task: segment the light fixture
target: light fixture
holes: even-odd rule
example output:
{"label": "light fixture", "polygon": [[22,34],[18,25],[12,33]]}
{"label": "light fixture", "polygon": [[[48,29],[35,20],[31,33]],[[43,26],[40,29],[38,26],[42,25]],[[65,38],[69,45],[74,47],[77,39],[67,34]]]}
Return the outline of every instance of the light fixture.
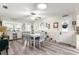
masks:
{"label": "light fixture", "polygon": [[7,4],[3,4],[3,6],[1,6],[5,9],[9,9],[8,8]]}
{"label": "light fixture", "polygon": [[47,8],[47,5],[42,3],[40,4],[38,4],[37,7],[38,9],[42,10]]}
{"label": "light fixture", "polygon": [[5,5],[3,5],[4,10],[5,9],[7,9],[9,8]]}

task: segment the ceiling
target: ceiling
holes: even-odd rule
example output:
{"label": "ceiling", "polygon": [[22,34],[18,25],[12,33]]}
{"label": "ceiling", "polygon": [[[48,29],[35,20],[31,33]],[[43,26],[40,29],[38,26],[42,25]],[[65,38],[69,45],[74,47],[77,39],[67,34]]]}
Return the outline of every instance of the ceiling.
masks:
{"label": "ceiling", "polygon": [[[9,16],[7,17],[14,18],[22,18],[27,16],[32,12],[37,14],[41,16],[45,15],[50,16],[57,16],[62,15],[75,13],[79,13],[79,4],[71,3],[46,3],[48,7],[46,8],[48,9],[42,10],[37,9],[37,4],[40,4],[38,3],[5,3],[7,4],[3,3],[0,3],[0,15]],[[5,9],[1,6],[6,5],[8,6],[8,9]]]}

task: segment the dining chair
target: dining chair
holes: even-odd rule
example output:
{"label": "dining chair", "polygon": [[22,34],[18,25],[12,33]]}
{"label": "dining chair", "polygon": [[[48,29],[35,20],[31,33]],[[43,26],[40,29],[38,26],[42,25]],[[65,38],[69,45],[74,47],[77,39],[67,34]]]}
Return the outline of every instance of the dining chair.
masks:
{"label": "dining chair", "polygon": [[0,54],[1,56],[1,52],[4,50],[6,50],[7,55],[8,55],[9,43],[9,37],[6,38],[8,39],[1,38],[0,41]]}
{"label": "dining chair", "polygon": [[24,46],[25,47],[29,45],[29,33],[24,33],[26,34],[23,34]]}
{"label": "dining chair", "polygon": [[29,37],[29,47],[33,47],[34,43],[34,38],[30,36]]}
{"label": "dining chair", "polygon": [[39,36],[35,38],[35,47],[36,47],[40,48],[39,47],[40,36]]}
{"label": "dining chair", "polygon": [[23,41],[22,39],[24,45],[23,46],[23,50],[26,46],[26,32],[24,32],[22,33],[22,37]]}
{"label": "dining chair", "polygon": [[27,45],[29,45],[30,37],[29,33],[26,34],[26,39]]}
{"label": "dining chair", "polygon": [[40,36],[40,39],[39,43],[40,47],[43,46],[44,46],[45,42],[45,34],[43,32]]}
{"label": "dining chair", "polygon": [[35,41],[37,42],[35,42],[40,49],[43,44],[44,46],[45,37],[44,33],[41,33],[40,36],[35,38]]}

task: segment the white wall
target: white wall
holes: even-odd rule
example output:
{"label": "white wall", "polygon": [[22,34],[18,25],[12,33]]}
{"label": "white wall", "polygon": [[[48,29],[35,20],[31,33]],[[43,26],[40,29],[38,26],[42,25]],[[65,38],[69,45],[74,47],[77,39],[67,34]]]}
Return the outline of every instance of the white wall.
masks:
{"label": "white wall", "polygon": [[[56,40],[57,42],[61,42],[73,45],[75,46],[76,44],[76,39],[75,41],[76,38],[75,31],[72,25],[72,21],[77,19],[73,16],[75,15],[71,15],[67,17],[62,18],[64,17],[58,17],[60,16],[54,17],[44,17],[46,18],[39,23],[40,22],[35,22],[37,23],[36,27],[37,25],[37,31],[39,27],[39,25],[41,22],[45,24],[46,23],[50,23],[51,28],[50,26],[51,29],[45,29],[45,31],[47,31],[50,37],[54,39],[52,40]],[[62,22],[67,22],[68,24],[68,32],[62,32]],[[54,22],[58,22],[58,26],[59,24],[58,28],[53,28],[53,24]],[[60,36],[60,31],[62,34]],[[41,28],[40,27],[40,29],[41,29]]]}
{"label": "white wall", "polygon": [[[76,34],[76,48],[79,48],[79,34]],[[77,17],[77,27],[79,27],[79,15],[75,16]]]}
{"label": "white wall", "polygon": [[[75,32],[77,31],[75,31],[73,26],[72,25],[72,21],[75,20],[77,20],[72,17],[74,16],[67,16],[69,17],[61,18],[59,31],[63,33],[60,35],[59,34],[59,38],[58,41],[61,42],[62,42],[73,45],[75,46],[76,44],[76,37]],[[62,27],[62,22],[67,22],[68,24],[68,32],[63,32],[62,31]]]}

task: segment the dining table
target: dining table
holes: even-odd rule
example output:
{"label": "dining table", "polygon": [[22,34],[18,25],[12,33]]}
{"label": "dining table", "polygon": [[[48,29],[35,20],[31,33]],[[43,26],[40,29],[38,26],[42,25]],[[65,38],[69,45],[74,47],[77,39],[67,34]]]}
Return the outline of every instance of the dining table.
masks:
{"label": "dining table", "polygon": [[[40,37],[40,33],[27,33],[29,34],[25,34],[24,36],[26,39],[24,39],[25,43],[24,41],[24,48],[27,44],[27,40],[30,41],[31,38],[30,37],[34,38],[33,39],[33,46],[35,49],[35,39],[36,37]],[[30,38],[27,38],[28,36]]]}

